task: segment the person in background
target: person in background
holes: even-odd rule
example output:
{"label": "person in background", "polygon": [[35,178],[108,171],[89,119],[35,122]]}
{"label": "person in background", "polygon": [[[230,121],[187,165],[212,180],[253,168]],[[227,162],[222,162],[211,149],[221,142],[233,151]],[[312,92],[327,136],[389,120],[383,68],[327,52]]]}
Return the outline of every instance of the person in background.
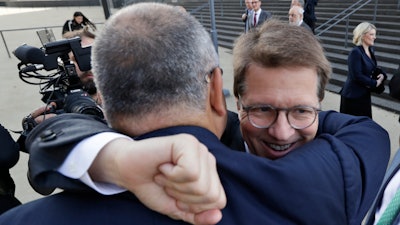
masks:
{"label": "person in background", "polygon": [[311,28],[305,23],[304,23],[303,19],[303,15],[304,11],[302,7],[296,5],[291,7],[288,14],[289,18],[289,24],[292,25],[304,27],[306,29],[312,32]]}
{"label": "person in background", "polygon": [[62,37],[65,38],[72,38],[77,36],[85,30],[88,30],[90,27],[92,31],[96,31],[97,30],[96,25],[89,20],[82,12],[78,11],[76,11],[73,15],[73,19],[69,20],[66,21],[63,26],[62,33]]}
{"label": "person in background", "polygon": [[[23,118],[22,124],[23,124],[24,133],[18,138],[17,142],[20,147],[20,151],[27,152],[25,145],[26,136],[26,132],[29,132],[38,124],[47,119],[58,115],[53,110],[57,108],[57,104],[54,101],[49,103],[34,110]],[[95,85],[94,80],[93,74],[91,70],[82,71],[79,66],[72,51],[68,54],[73,64],[74,62],[76,72],[81,82],[82,86],[82,90],[86,92],[94,101],[97,105],[101,106],[102,102],[101,98],[99,94]],[[83,30],[78,36],[79,36],[81,40],[81,44],[82,48],[88,47],[92,45],[96,35],[87,30]]]}
{"label": "person in background", "polygon": [[387,76],[380,70],[374,79],[372,76],[377,67],[377,61],[374,52],[373,47],[376,37],[376,27],[372,24],[367,22],[363,22],[358,24],[353,31],[353,42],[355,46],[350,52],[348,58],[348,74],[347,79],[340,93],[341,95],[340,112],[358,116],[367,116],[372,118],[371,97],[371,92],[376,88],[382,85]]}
{"label": "person in background", "polygon": [[291,6],[289,7],[296,6],[294,5],[299,6],[304,9],[304,0],[292,0],[291,2]]}
{"label": "person in background", "polygon": [[266,21],[267,19],[271,18],[272,14],[270,12],[261,9],[261,0],[252,0],[252,15],[247,18],[250,19],[250,28],[254,28],[260,25]]}
{"label": "person in background", "polygon": [[315,13],[315,6],[317,5],[318,1],[319,0],[305,0],[304,9],[304,21],[311,29],[314,34],[315,34],[316,23],[317,19]]}
{"label": "person in background", "polygon": [[[99,105],[102,103],[101,98],[97,90],[96,86],[94,82],[94,78],[93,74],[91,70],[83,71],[82,71],[77,62],[73,53],[74,52],[70,52],[69,55],[72,62],[74,63],[77,74],[80,79],[81,82],[83,87],[83,90],[89,94],[95,102]],[[95,39],[96,35],[89,31],[85,30],[83,32],[79,34],[79,36],[81,40],[81,44],[82,48],[90,47],[93,43]]]}
{"label": "person in background", "polygon": [[251,20],[247,18],[252,18],[253,13],[252,10],[252,0],[245,0],[245,3],[246,7],[245,11],[242,15],[242,21],[244,22],[245,26],[244,30],[246,34],[248,32],[250,27],[251,27]]}
{"label": "person in background", "polygon": [[1,214],[10,209],[21,204],[21,203],[15,196],[15,184],[10,174],[9,170],[18,162],[19,156],[19,148],[17,143],[13,139],[7,130],[0,124],[0,142],[1,146],[0,155],[0,214]]}

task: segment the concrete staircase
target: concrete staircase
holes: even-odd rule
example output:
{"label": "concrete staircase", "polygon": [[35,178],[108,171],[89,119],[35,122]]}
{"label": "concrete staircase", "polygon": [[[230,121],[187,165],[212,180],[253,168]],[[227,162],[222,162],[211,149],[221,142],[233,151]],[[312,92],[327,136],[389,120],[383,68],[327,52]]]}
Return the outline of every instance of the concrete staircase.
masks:
{"label": "concrete staircase", "polygon": [[[359,9],[346,20],[339,22],[326,31],[319,35],[318,33],[324,30],[327,26],[323,26],[316,30],[316,32],[326,51],[326,55],[332,64],[333,72],[327,90],[338,93],[347,77],[347,60],[348,52],[353,48],[352,39],[352,32],[355,26],[361,22],[366,21],[374,23],[377,28],[377,39],[375,43],[375,48],[378,65],[384,68],[388,75],[388,80],[399,66],[400,60],[400,11],[398,8],[398,0],[379,0],[376,6],[376,16],[374,22],[375,0],[374,0]],[[216,24],[216,30],[218,37],[218,45],[230,49],[233,47],[234,40],[243,32],[243,23],[240,18],[244,10],[244,3],[236,0],[216,0],[214,4]],[[320,0],[316,9],[317,23],[317,27],[339,14],[359,0],[350,0],[346,1],[340,0]],[[209,11],[208,1],[185,0],[184,2],[177,2],[172,4],[182,5],[197,18],[205,27],[211,31],[211,23]],[[271,12],[276,17],[287,20],[287,14],[291,0],[264,0],[262,4],[262,8]],[[380,95],[373,94],[372,101],[374,105],[390,111],[400,112],[400,103],[392,98],[388,95],[389,88],[386,86],[385,92]],[[356,7],[358,7],[366,2],[365,0],[360,2]],[[347,11],[342,15],[349,15],[351,11]],[[348,24],[348,31],[346,36],[346,24]],[[340,17],[332,22],[335,22],[342,17]]]}

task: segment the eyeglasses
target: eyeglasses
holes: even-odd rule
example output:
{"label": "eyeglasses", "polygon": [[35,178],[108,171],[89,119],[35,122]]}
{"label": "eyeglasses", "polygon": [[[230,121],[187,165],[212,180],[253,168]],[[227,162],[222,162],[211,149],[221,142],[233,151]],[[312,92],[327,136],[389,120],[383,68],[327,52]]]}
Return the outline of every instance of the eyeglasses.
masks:
{"label": "eyeglasses", "polygon": [[260,1],[252,1],[251,4],[256,4]]}
{"label": "eyeglasses", "polygon": [[316,119],[318,112],[322,110],[309,106],[297,106],[289,108],[276,108],[270,105],[245,106],[241,104],[242,108],[246,113],[250,122],[254,127],[263,129],[264,128],[268,128],[273,125],[276,121],[278,117],[280,111],[286,111],[286,117],[288,122],[291,127],[298,130],[307,128],[313,124]]}

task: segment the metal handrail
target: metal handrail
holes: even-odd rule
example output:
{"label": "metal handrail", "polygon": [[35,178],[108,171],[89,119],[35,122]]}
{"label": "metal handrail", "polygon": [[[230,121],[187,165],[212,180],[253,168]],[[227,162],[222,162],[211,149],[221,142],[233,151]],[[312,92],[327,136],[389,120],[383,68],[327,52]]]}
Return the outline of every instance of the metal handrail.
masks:
{"label": "metal handrail", "polygon": [[47,26],[45,27],[40,27],[26,28],[12,29],[0,30],[0,35],[4,44],[5,48],[9,58],[11,58],[11,55],[6,41],[4,37],[3,32],[11,32],[16,31],[33,30],[45,29],[54,28],[58,28],[61,26]]}
{"label": "metal handrail", "polygon": [[[329,24],[330,25],[321,31],[316,34],[316,36],[320,36],[327,31],[340,22],[341,22],[348,18],[360,9],[371,2],[373,0],[366,0],[368,1],[363,0],[359,0],[359,1],[350,6],[344,10],[316,28],[316,30],[318,30],[322,29],[322,27],[326,26]],[[376,18],[377,4],[377,0],[375,0],[375,6],[374,17],[373,21],[374,23]],[[346,35],[347,37],[348,29],[348,22],[346,25]],[[342,15],[344,15],[343,17],[334,22],[333,21],[335,20]],[[361,3],[361,2],[365,2],[362,4],[354,9],[353,8]],[[352,8],[353,10],[349,13],[348,11],[351,10]],[[331,23],[332,21],[333,23],[331,24],[329,23]]]}
{"label": "metal handrail", "polygon": [[[62,28],[62,26],[58,25],[54,25],[56,26],[46,26],[36,27],[24,28],[12,29],[8,29],[0,30],[0,35],[4,44],[5,48],[9,58],[11,58],[11,56],[7,43],[3,34],[5,32],[23,31],[26,30],[38,30],[45,29],[58,28]],[[103,24],[105,23],[95,23],[96,25]]]}
{"label": "metal handrail", "polygon": [[[214,2],[214,0],[210,0],[206,3],[205,3],[190,11],[188,12],[191,14],[193,14],[201,11],[207,7],[208,6],[209,6],[209,10],[211,22],[210,20],[211,29],[210,32],[213,43],[215,48],[218,54],[218,38],[215,19]],[[221,0],[219,0],[220,3],[221,17],[223,16],[223,1]],[[201,12],[200,17],[200,22],[203,23],[203,12]]]}

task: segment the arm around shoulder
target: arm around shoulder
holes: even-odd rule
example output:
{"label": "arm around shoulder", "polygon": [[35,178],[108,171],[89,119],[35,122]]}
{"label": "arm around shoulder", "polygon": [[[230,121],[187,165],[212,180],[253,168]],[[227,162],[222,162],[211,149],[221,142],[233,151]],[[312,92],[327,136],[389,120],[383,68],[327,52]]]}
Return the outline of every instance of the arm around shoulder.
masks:
{"label": "arm around shoulder", "polygon": [[29,152],[29,170],[28,177],[33,188],[38,192],[42,194],[49,194],[57,187],[63,186],[64,183],[66,189],[87,189],[87,187],[81,183],[66,177],[56,171],[64,161],[74,146],[84,139],[101,132],[112,131],[102,120],[87,115],[67,113],[46,120],[34,128],[27,137],[26,146]]}

